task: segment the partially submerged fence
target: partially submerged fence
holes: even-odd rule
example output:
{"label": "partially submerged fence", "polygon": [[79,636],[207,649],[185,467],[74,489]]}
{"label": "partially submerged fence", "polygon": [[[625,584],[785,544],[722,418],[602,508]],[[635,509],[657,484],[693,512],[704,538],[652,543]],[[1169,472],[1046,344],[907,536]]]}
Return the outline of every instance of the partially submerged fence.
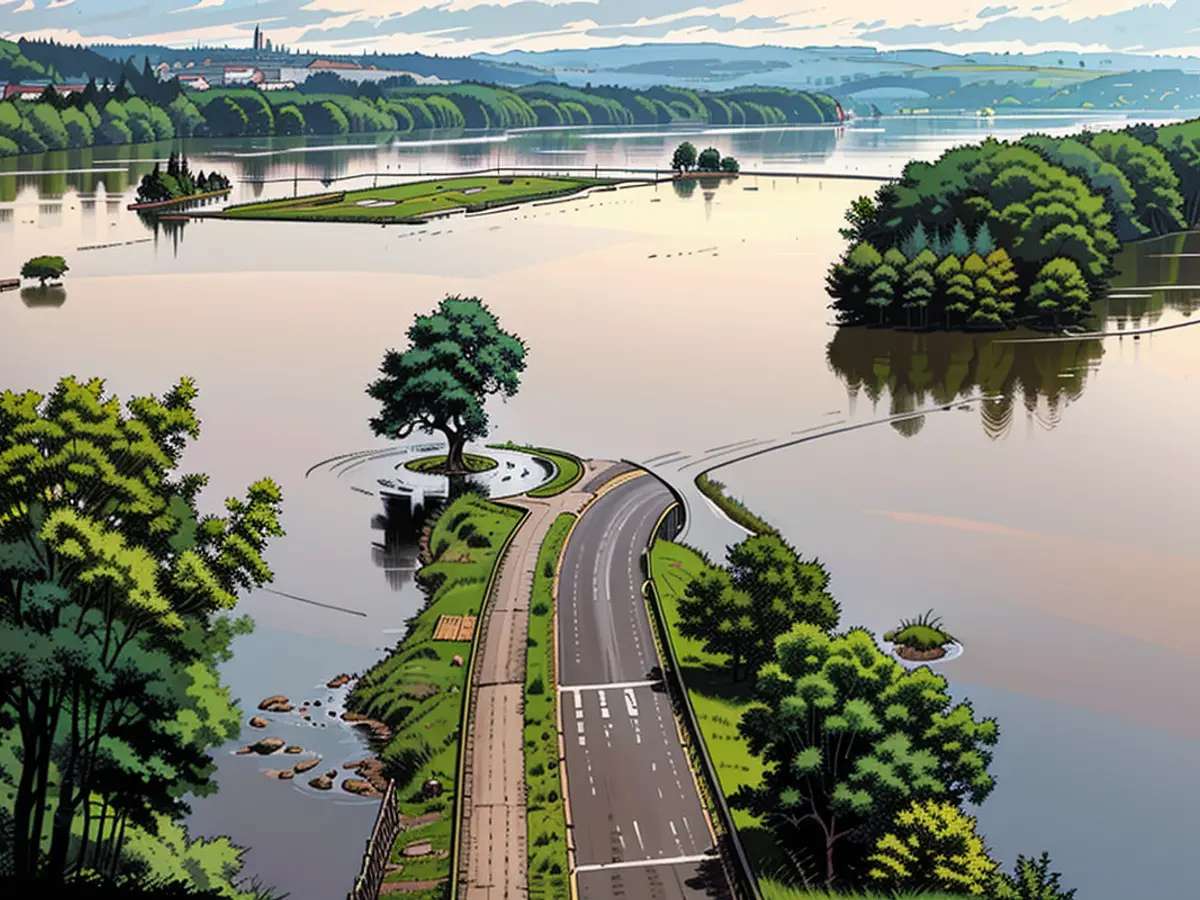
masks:
{"label": "partially submerged fence", "polygon": [[375,824],[364,855],[361,871],[348,895],[348,900],[377,900],[395,839],[400,829],[400,817],[394,781],[390,780],[385,790]]}

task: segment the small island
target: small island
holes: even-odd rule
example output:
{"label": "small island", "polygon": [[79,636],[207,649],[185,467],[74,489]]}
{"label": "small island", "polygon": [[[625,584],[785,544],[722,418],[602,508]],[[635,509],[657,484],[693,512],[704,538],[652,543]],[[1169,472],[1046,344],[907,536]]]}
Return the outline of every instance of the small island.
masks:
{"label": "small island", "polygon": [[144,175],[137,192],[137,202],[128,206],[130,210],[148,209],[179,204],[226,194],[231,190],[231,181],[225,176],[216,172],[193,174],[189,168],[187,157],[172,152],[165,171],[156,163],[153,171]]}
{"label": "small island", "polygon": [[684,141],[675,149],[671,162],[671,168],[677,172],[676,177],[694,174],[713,174],[736,175],[740,169],[738,161],[732,156],[722,156],[717,148],[711,147],[699,152],[692,143]]}
{"label": "small island", "polygon": [[349,222],[379,224],[424,224],[431,218],[459,212],[471,213],[510,207],[536,201],[566,198],[595,187],[611,188],[622,182],[644,179],[613,179],[596,177],[482,176],[474,175],[296,197],[232,206],[215,213],[193,213],[195,217],[324,222]]}
{"label": "small island", "polygon": [[883,634],[884,640],[892,644],[895,654],[902,659],[912,662],[926,662],[944,658],[947,654],[948,648],[957,643],[954,637],[940,628],[941,622],[940,617],[932,617],[933,609],[913,620],[902,620],[900,628]]}

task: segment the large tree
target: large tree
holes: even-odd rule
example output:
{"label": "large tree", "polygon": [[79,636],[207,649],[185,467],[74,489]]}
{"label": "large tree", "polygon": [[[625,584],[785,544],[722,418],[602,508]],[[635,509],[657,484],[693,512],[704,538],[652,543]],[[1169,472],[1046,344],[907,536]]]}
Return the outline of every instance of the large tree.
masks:
{"label": "large tree", "polygon": [[248,628],[248,620],[230,620],[239,593],[272,579],[262,555],[270,538],[279,535],[280,489],[266,478],[250,486],[245,500],[227,499],[223,516],[201,514],[196,505],[207,476],[176,472],[189,440],[199,436],[194,383],[184,378],[163,397],[137,397],[126,404],[104,393],[103,381],[64,378],[50,394],[0,392],[0,854],[17,878],[58,881],[85,868],[117,876],[129,834],[154,831],[156,821],[185,814],[184,795],[210,793],[211,748],[237,734],[239,714],[216,673],[234,634]]}
{"label": "large tree", "polygon": [[743,673],[753,675],[775,654],[775,639],[800,621],[825,629],[837,627],[840,611],[837,603],[828,591],[829,574],[817,560],[805,561],[779,535],[765,534],[750,537],[728,549],[728,567],[704,569],[689,585],[680,601],[681,633],[685,636],[704,640],[707,652],[728,656],[734,679]]}
{"label": "large tree", "polygon": [[756,685],[759,701],[745,712],[740,727],[753,754],[763,757],[767,769],[760,787],[744,790],[734,800],[767,819],[800,867],[804,880],[831,886],[862,881],[873,844],[886,833],[900,811],[917,801],[983,802],[995,784],[987,770],[999,732],[993,719],[976,720],[968,703],[953,705],[944,679],[925,666],[908,671],[880,649],[870,633],[861,629],[833,635],[812,624],[798,624],[777,641],[778,660],[763,667]]}
{"label": "large tree", "polygon": [[382,404],[380,415],[371,419],[373,433],[395,439],[407,438],[415,429],[430,434],[440,430],[450,444],[444,471],[454,474],[467,473],[463,453],[466,442],[487,435],[488,420],[484,404],[490,394],[510,398],[518,391],[520,374],[525,370],[526,347],[520,338],[501,329],[495,315],[476,297],[447,296],[432,314],[418,316],[406,334],[412,346],[406,351],[387,350],[379,372],[383,375],[367,388],[367,393]]}

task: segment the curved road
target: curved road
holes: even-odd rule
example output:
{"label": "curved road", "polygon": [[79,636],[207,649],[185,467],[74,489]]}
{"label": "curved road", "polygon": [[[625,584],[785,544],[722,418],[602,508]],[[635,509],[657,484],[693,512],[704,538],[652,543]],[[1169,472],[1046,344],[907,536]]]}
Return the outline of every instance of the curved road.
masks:
{"label": "curved road", "polygon": [[586,900],[694,900],[731,896],[718,860],[708,854],[716,846],[675,723],[671,703],[657,671],[660,664],[642,591],[641,557],[662,514],[675,500],[655,476],[640,475],[605,492],[586,510],[568,542],[559,581],[559,672],[566,772],[580,897]]}

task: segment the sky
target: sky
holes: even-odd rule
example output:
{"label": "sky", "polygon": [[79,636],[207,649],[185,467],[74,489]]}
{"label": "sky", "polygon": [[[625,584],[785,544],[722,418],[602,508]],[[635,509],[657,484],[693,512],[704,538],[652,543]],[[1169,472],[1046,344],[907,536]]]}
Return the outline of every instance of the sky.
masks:
{"label": "sky", "polygon": [[419,52],[454,55],[521,50],[575,49],[629,43],[710,41],[744,46],[871,45],[881,49],[924,47],[960,52],[1062,50],[1200,55],[1200,0],[1148,3],[1131,0],[919,0],[898,4],[893,0],[737,0],[730,2],[695,0],[0,0],[0,35],[52,38],[73,43],[150,43],[181,47],[197,44],[249,46],[256,22],[276,44],[326,53]]}

